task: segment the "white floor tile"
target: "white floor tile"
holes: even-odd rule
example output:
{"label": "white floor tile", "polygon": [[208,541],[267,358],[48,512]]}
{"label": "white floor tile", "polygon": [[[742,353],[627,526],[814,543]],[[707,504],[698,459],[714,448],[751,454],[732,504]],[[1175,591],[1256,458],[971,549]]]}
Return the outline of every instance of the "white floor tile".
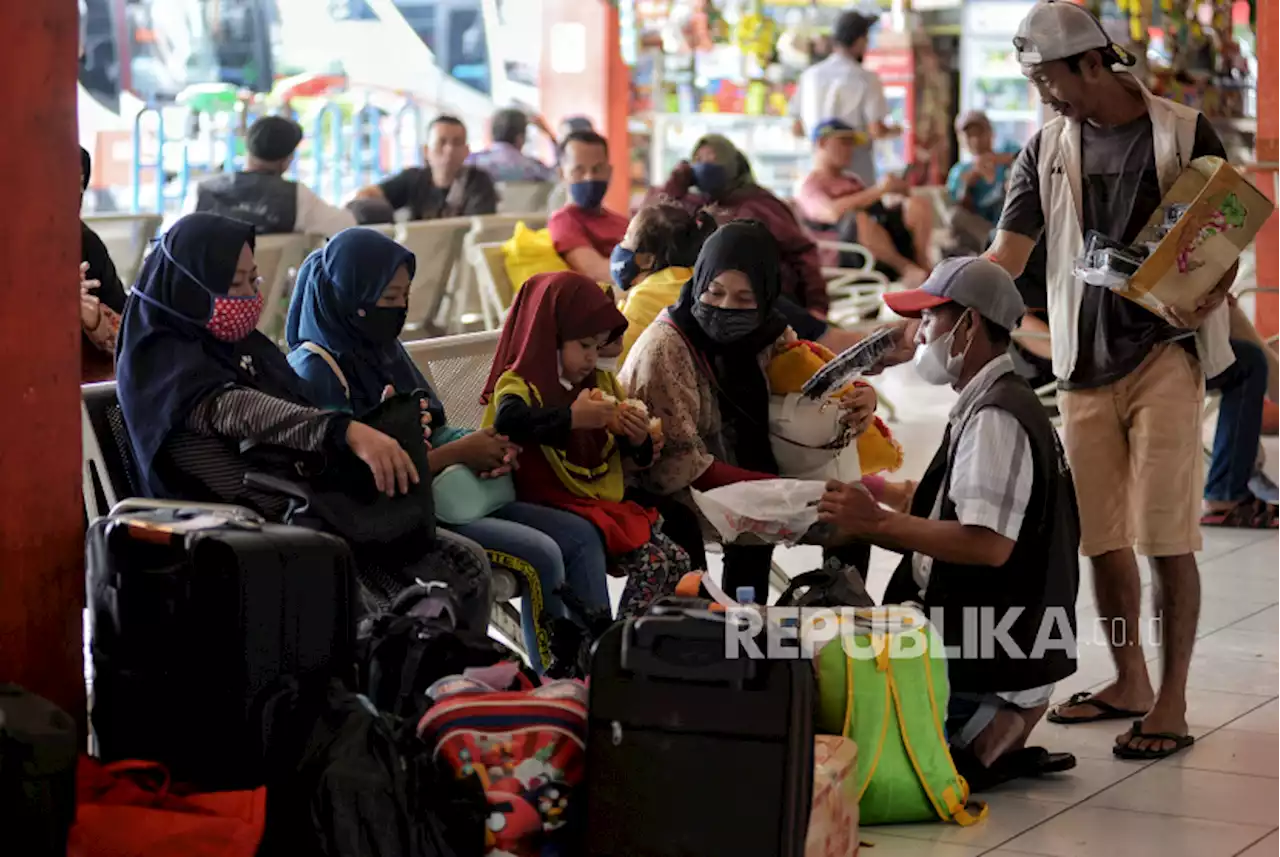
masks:
{"label": "white floor tile", "polygon": [[1187,691],[1188,712],[1187,718],[1194,734],[1199,736],[1211,729],[1219,728],[1264,704],[1268,701],[1268,696],[1207,691],[1197,688],[1189,687]]}
{"label": "white floor tile", "polygon": [[1076,807],[1051,819],[1003,845],[1008,853],[1025,853],[1055,857],[1084,857],[1090,855],[1120,855],[1124,857],[1172,857],[1179,854],[1188,857],[1231,857],[1267,833],[1271,826],[1252,826],[1165,815],[1130,812],[1098,807]]}
{"label": "white floor tile", "polygon": [[1140,769],[1150,763],[1122,760],[1116,760],[1112,750],[1117,737],[1129,728],[1129,721],[1116,720],[1066,726],[1043,721],[1035,727],[1028,742],[1031,746],[1043,746],[1051,752],[1072,752],[1080,759],[1088,759],[1113,761],[1132,771]]}
{"label": "white floor tile", "polygon": [[1194,769],[1275,778],[1280,776],[1280,735],[1273,733],[1242,731],[1234,728],[1238,720],[1196,741],[1192,747],[1170,758],[1169,764]]}
{"label": "white floor tile", "polygon": [[1209,654],[1198,649],[1193,655],[1187,687],[1198,690],[1214,692],[1245,693],[1273,696],[1280,694],[1280,671],[1275,663],[1261,659],[1246,660]]}
{"label": "white floor tile", "polygon": [[1234,730],[1275,734],[1280,733],[1280,702],[1274,699],[1268,703],[1230,722],[1227,727]]}
{"label": "white floor tile", "polygon": [[[993,848],[1031,828],[1065,809],[1064,804],[1039,800],[1032,800],[995,793],[989,800],[990,811],[987,819],[965,828],[952,824],[929,824],[895,825],[883,828],[885,833],[897,837],[975,847]],[[867,828],[868,834],[880,828]],[[868,857],[880,857],[869,852]]]}
{"label": "white floor tile", "polygon": [[1082,807],[1098,807],[1185,818],[1269,827],[1276,825],[1277,803],[1280,799],[1280,782],[1271,777],[1257,777],[1157,763],[1087,800]]}
{"label": "white floor tile", "polygon": [[937,842],[924,843],[917,839],[895,836],[885,832],[893,828],[864,828],[859,831],[860,840],[867,846],[859,850],[859,857],[974,857],[988,853],[984,848]]}
{"label": "white floor tile", "polygon": [[1080,803],[1142,770],[1120,760],[1113,759],[1078,758],[1077,767],[1069,771],[1037,778],[1022,779],[1002,785],[979,796],[993,799],[1003,795],[1032,800],[1073,805]]}
{"label": "white floor tile", "polygon": [[1274,605],[1257,612],[1231,626],[1239,630],[1271,632],[1273,635],[1280,634],[1280,606]]}
{"label": "white floor tile", "polygon": [[1274,831],[1263,839],[1239,854],[1238,857],[1275,857],[1280,850],[1280,833]]}
{"label": "white floor tile", "polygon": [[1196,651],[1201,652],[1211,657],[1221,657],[1249,661],[1266,661],[1273,664],[1273,669],[1280,670],[1275,664],[1280,663],[1280,639],[1275,632],[1242,630],[1232,627],[1219,630],[1196,641]]}

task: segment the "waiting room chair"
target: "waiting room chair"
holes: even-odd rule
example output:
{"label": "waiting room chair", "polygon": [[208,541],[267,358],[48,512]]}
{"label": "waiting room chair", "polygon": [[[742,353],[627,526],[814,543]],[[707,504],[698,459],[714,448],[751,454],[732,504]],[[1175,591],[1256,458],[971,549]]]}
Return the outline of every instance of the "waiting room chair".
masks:
{"label": "waiting room chair", "polygon": [[398,224],[395,231],[396,240],[414,253],[416,258],[416,270],[409,291],[409,310],[402,338],[407,339],[421,338],[431,332],[461,254],[464,238],[473,225],[471,218],[460,217],[423,221],[410,221]]}
{"label": "waiting room chair", "polygon": [[472,227],[463,239],[462,258],[465,264],[457,265],[436,319],[448,334],[461,334],[472,324],[484,319],[474,270],[469,261],[472,257],[472,247],[481,244],[505,242],[513,236],[517,223],[523,222],[528,228],[536,230],[545,228],[549,219],[546,212],[481,215],[472,218]]}
{"label": "waiting room chair", "polygon": [[291,292],[292,275],[311,251],[322,243],[323,239],[317,236],[297,233],[260,235],[256,239],[254,256],[262,282],[263,308],[257,329],[278,343],[283,340],[284,317],[287,313]]}
{"label": "waiting room chair", "polygon": [[405,349],[439,396],[450,424],[466,428],[480,428],[485,408],[479,401],[487,380],[500,337],[500,331],[486,331],[405,343]]}
{"label": "waiting room chair", "polygon": [[499,243],[473,245],[470,249],[468,260],[476,282],[484,328],[489,331],[501,328],[505,314],[514,299],[515,289],[507,273],[503,245]]}
{"label": "waiting room chair", "polygon": [[82,216],[82,220],[101,238],[117,270],[118,276],[126,288],[131,288],[135,281],[150,240],[155,237],[163,221],[163,216],[152,214],[99,214]]}
{"label": "waiting room chair", "polygon": [[545,212],[551,195],[557,185],[552,182],[516,181],[512,182],[498,182],[496,186],[499,198],[498,209],[499,213],[531,212],[529,211]]}

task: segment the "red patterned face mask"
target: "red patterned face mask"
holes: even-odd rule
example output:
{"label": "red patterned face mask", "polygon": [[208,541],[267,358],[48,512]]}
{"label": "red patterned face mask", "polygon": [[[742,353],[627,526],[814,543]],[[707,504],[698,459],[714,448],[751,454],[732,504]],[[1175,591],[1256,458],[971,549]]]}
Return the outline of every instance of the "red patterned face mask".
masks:
{"label": "red patterned face mask", "polygon": [[214,337],[223,342],[237,342],[248,336],[257,325],[263,308],[263,298],[260,292],[250,297],[213,296],[213,311],[205,326]]}

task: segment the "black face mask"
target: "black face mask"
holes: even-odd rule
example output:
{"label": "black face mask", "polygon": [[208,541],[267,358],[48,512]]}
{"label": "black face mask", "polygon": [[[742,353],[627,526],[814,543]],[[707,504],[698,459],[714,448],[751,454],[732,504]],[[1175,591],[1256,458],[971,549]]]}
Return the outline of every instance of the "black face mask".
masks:
{"label": "black face mask", "polygon": [[393,341],[398,337],[404,326],[407,316],[407,307],[375,307],[363,309],[364,315],[357,314],[354,318],[354,325],[366,339],[373,343],[382,344]]}
{"label": "black face mask", "polygon": [[695,300],[692,306],[692,314],[697,323],[710,339],[722,345],[730,344],[744,338],[756,330],[760,326],[761,315],[759,309],[728,309],[715,307],[704,303],[700,300]]}

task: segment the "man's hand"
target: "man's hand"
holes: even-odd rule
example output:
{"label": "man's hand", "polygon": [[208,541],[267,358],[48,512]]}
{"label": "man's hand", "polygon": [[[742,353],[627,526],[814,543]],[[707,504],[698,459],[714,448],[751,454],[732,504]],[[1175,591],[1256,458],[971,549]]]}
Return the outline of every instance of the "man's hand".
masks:
{"label": "man's hand", "polygon": [[872,387],[864,385],[858,385],[844,393],[839,400],[839,406],[843,412],[840,420],[851,429],[856,437],[860,435],[871,425],[878,402],[876,391]]}
{"label": "man's hand", "polygon": [[906,180],[899,176],[892,174],[887,174],[881,178],[878,184],[879,188],[883,194],[889,194],[905,196],[910,194],[910,185]]}
{"label": "man's hand", "polygon": [[920,323],[920,319],[905,319],[885,326],[893,330],[893,347],[881,357],[876,364],[863,374],[869,376],[878,374],[886,368],[911,361],[914,357],[916,349],[915,341]]}
{"label": "man's hand", "polygon": [[1164,316],[1171,324],[1182,329],[1197,330],[1212,312],[1216,310],[1228,297],[1236,277],[1239,265],[1238,260],[1221,278],[1214,288],[1200,298],[1194,311],[1188,312],[1170,306],[1165,309]]}
{"label": "man's hand", "polygon": [[819,521],[832,524],[841,535],[854,537],[874,534],[882,523],[891,514],[878,504],[867,489],[860,482],[844,483],[834,480],[827,483],[826,490],[817,507]]}

